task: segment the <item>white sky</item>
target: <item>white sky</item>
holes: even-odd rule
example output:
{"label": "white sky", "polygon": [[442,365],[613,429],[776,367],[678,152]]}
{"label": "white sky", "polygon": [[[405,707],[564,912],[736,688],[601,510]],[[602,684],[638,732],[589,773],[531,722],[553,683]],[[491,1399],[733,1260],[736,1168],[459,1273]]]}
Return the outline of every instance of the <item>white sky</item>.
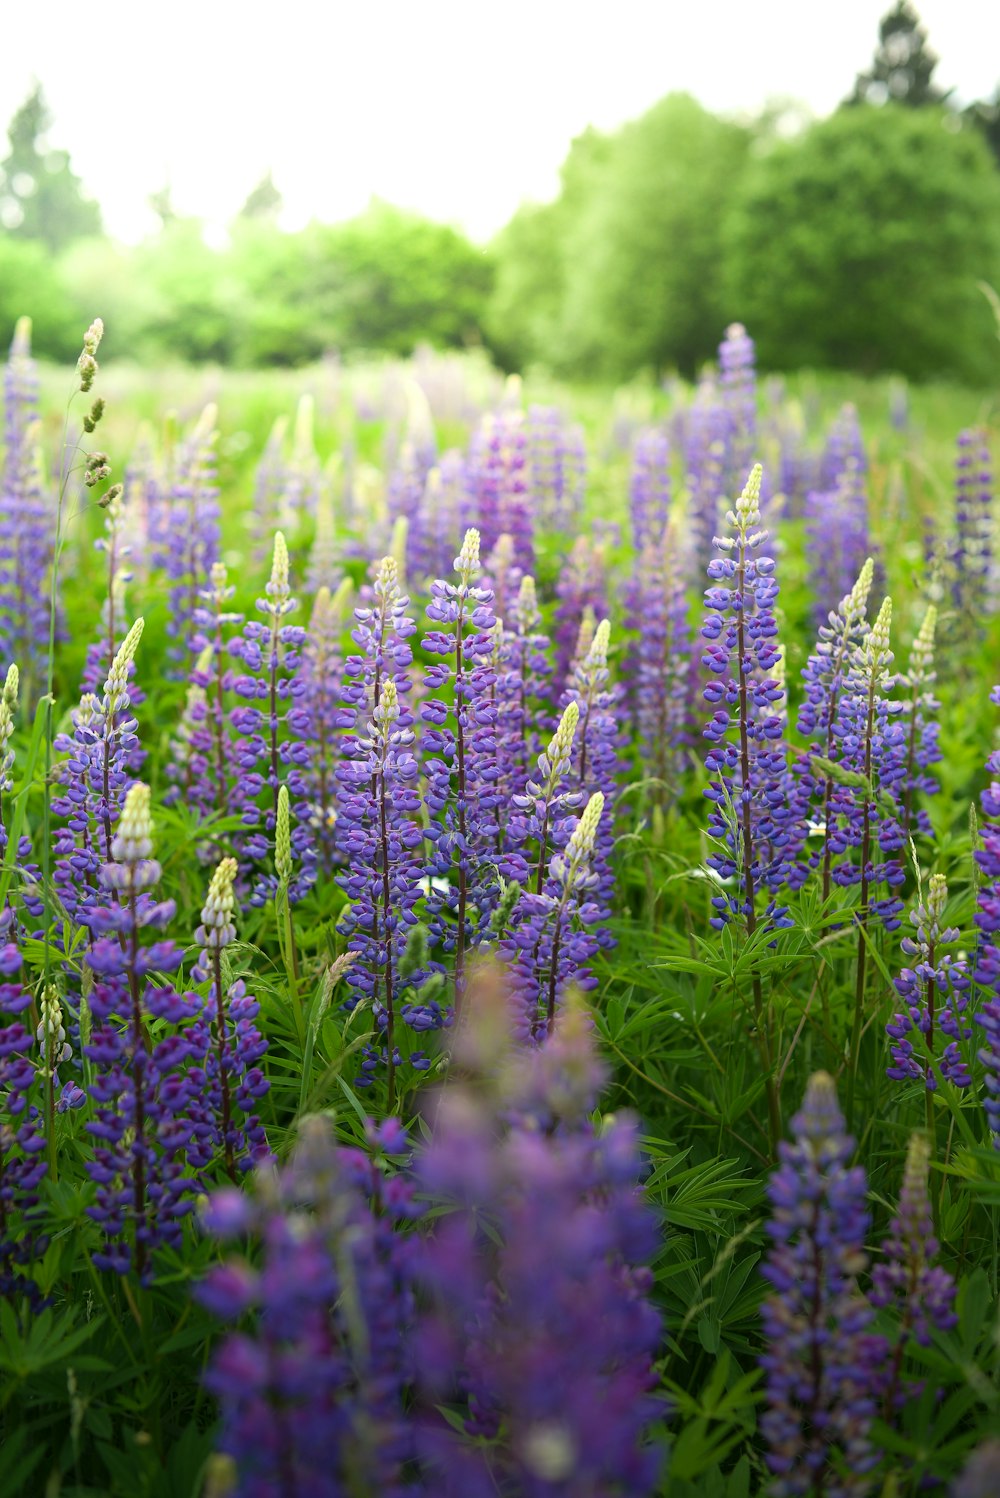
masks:
{"label": "white sky", "polygon": [[[285,226],[350,217],[376,195],[488,238],[523,200],[551,197],[570,139],[588,124],[612,129],[673,89],[685,89],[716,111],[752,110],[777,94],[802,100],[818,115],[831,111],[873,54],[878,22],[891,0],[408,0],[169,0],[30,0],[4,8],[0,127],[39,77],[55,114],[51,143],[68,149],[113,234],[132,241],[154,226],[146,197],[169,180],[178,211],[198,215],[216,237],[268,167],[285,199]],[[966,100],[991,95],[1000,77],[1000,0],[916,0],[940,63],[936,79]]]}

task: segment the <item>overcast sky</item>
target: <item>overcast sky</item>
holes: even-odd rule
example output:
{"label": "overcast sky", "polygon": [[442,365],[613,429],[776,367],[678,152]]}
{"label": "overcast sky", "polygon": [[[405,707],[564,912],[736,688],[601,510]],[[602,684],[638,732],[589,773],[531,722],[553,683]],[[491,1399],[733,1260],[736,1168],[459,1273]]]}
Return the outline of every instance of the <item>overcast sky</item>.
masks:
{"label": "overcast sky", "polygon": [[[114,235],[136,240],[154,224],[145,199],[168,181],[178,210],[200,216],[217,236],[268,167],[284,197],[286,226],[350,216],[375,195],[462,226],[477,239],[490,236],[524,199],[542,200],[556,192],[558,169],[572,137],[588,125],[612,129],[671,90],[686,89],[714,111],[752,111],[773,95],[794,96],[820,115],[833,108],[871,57],[886,0],[532,0],[266,0],[172,0],[168,5],[146,0],[37,0],[4,8],[0,120],[6,122],[37,76],[55,114],[52,143],[67,148]],[[918,7],[941,61],[936,78],[966,100],[991,94],[1000,79],[1000,0],[919,0]]]}

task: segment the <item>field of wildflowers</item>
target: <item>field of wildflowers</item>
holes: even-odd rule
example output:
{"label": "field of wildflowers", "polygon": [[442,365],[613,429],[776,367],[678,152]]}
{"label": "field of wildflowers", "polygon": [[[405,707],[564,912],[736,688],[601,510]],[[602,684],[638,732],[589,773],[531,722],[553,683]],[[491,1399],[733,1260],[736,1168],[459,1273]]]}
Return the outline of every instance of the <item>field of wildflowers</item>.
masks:
{"label": "field of wildflowers", "polygon": [[468,1498],[711,1498],[1000,1493],[1000,598],[989,403],[936,387],[757,379],[751,336],[733,325],[703,382],[598,396],[505,383],[476,361],[440,357],[257,379],[98,370],[101,323],[87,330],[76,375],[35,368],[25,319],[6,362],[0,537],[0,971],[0,1498],[307,1498],[407,1494]]}

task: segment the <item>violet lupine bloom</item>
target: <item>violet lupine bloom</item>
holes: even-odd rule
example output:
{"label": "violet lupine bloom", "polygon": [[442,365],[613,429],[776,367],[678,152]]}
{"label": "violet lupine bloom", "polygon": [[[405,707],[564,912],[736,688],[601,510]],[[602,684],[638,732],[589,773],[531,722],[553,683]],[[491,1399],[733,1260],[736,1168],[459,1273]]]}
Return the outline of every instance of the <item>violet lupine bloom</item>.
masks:
{"label": "violet lupine bloom", "polygon": [[938,612],[932,604],[928,609],[911,649],[908,671],[899,676],[899,685],[907,691],[901,721],[905,737],[905,773],[898,792],[902,805],[901,823],[905,834],[930,835],[932,830],[926,811],[915,804],[917,795],[931,796],[937,794],[939,787],[937,780],[927,773],[931,766],[940,762],[943,757],[938,744],[939,728],[937,716],[941,706],[932,692],[937,673],[934,668],[934,638]]}
{"label": "violet lupine bloom", "polygon": [[[409,598],[401,591],[398,565],[394,556],[383,557],[376,571],[372,590],[373,598],[354,609],[356,623],[350,634],[358,652],[348,655],[344,663],[345,681],[341,690],[345,704],[343,724],[348,728],[358,720],[364,725],[380,699],[383,680],[391,678],[396,686],[400,727],[410,727],[415,719],[405,702],[413,686],[408,673],[413,657],[409,641],[416,629],[416,623],[408,612]],[[344,753],[351,753],[351,738],[348,734]]]}
{"label": "violet lupine bloom", "polygon": [[476,519],[484,554],[489,554],[501,533],[507,532],[513,540],[515,563],[525,572],[534,573],[534,524],[528,482],[524,419],[520,410],[505,410],[485,417],[470,446],[470,482],[476,498],[477,510]]}
{"label": "violet lupine bloom", "polygon": [[568,425],[559,408],[533,405],[528,410],[526,422],[528,481],[535,514],[540,524],[559,533],[572,534],[579,528],[586,478],[586,454],[582,428]]}
{"label": "violet lupine bloom", "polygon": [[97,939],[85,958],[96,980],[89,1000],[93,1027],[85,1051],[95,1077],[88,1089],[95,1113],[86,1126],[95,1143],[85,1169],[97,1188],[96,1202],[86,1212],[101,1227],[105,1243],[93,1257],[95,1265],[126,1275],[131,1267],[144,1282],[152,1276],[152,1255],[161,1244],[178,1249],[195,1182],[189,1170],[193,1111],[198,1101],[196,1080],[205,1042],[197,1024],[203,1002],[191,994],[181,995],[162,978],[178,971],[184,954],[169,938],[143,944],[144,932],[165,930],[175,911],[173,901],[156,902],[150,892],[161,876],[154,856],[148,787],[137,781],[128,792],[112,846],[112,860],[100,870],[106,904],[89,908],[87,920]]}
{"label": "violet lupine bloom", "polygon": [[[413,731],[403,719],[394,676],[382,678],[379,699],[365,733],[353,735],[336,772],[341,785],[339,839],[346,865],[336,878],[352,902],[340,924],[350,952],[358,954],[348,973],[354,1002],[370,1000],[382,1048],[367,1047],[357,1085],[370,1086],[381,1062],[387,1067],[389,1110],[395,1103],[397,1067],[402,1063],[395,1030],[398,1017],[419,1033],[442,1026],[446,1018],[437,1003],[401,1003],[402,994],[421,981],[422,973],[409,973],[404,981],[400,971],[408,937],[417,922],[416,907],[421,895],[423,833],[417,821],[420,809]],[[410,1054],[409,1064],[425,1071],[430,1060],[420,1051]]]}
{"label": "violet lupine bloom", "polygon": [[662,541],[669,521],[671,504],[670,444],[666,434],[657,428],[650,428],[639,433],[634,447],[629,485],[629,503],[634,551],[640,554],[648,544],[658,545]]}
{"label": "violet lupine bloom", "polygon": [[868,519],[868,509],[863,470],[854,458],[849,458],[837,476],[835,485],[827,490],[810,490],[805,497],[806,550],[814,594],[814,614],[817,624],[823,623],[850,587],[871,548]]}
{"label": "violet lupine bloom", "polygon": [[521,890],[513,909],[499,950],[509,966],[514,993],[523,1011],[518,1017],[517,1032],[521,1041],[541,1043],[550,1032],[559,1006],[571,985],[584,991],[595,986],[588,966],[599,946],[611,944],[595,926],[607,915],[600,888],[600,875],[595,867],[598,855],[597,841],[605,803],[602,792],[592,794],[562,849],[551,854],[541,891]]}
{"label": "violet lupine bloom", "polygon": [[456,1053],[463,1072],[485,1060],[488,1077],[476,1089],[449,1087],[439,1097],[433,1135],[415,1163],[421,1192],[453,1209],[434,1218],[432,1233],[419,1239],[416,1276],[430,1305],[417,1331],[417,1373],[427,1409],[420,1424],[420,1450],[428,1468],[428,1490],[443,1498],[554,1498],[558,1495],[652,1495],[662,1463],[649,1431],[661,1412],[652,1365],[660,1339],[660,1320],[649,1298],[653,1278],[647,1266],[656,1248],[655,1222],[638,1185],[640,1165],[636,1124],[620,1114],[596,1130],[587,1117],[604,1077],[594,1055],[591,1020],[578,1006],[566,1006],[545,1048],[526,1057],[499,1024],[484,1032],[481,994],[470,1009],[480,1022],[471,1037],[460,1033]]}
{"label": "violet lupine bloom", "polygon": [[556,656],[552,690],[557,701],[564,689],[576,653],[581,622],[589,608],[597,619],[608,616],[608,589],[605,548],[583,535],[576,539],[556,584],[557,603],[555,608],[553,632]]}
{"label": "violet lupine bloom", "polygon": [[[979,935],[975,961],[974,979],[988,996],[975,1020],[985,1029],[984,1045],[979,1055],[986,1069],[984,1106],[996,1149],[1000,1149],[1000,750],[995,750],[986,761],[991,783],[983,790],[981,803],[985,821],[981,827],[982,845],[975,855],[982,879],[978,890],[975,920]],[[991,701],[1000,707],[1000,685],[991,692]]]}
{"label": "violet lupine bloom", "polygon": [[44,583],[52,562],[54,534],[53,516],[37,446],[38,434],[37,372],[31,357],[31,321],[22,317],[17,323],[5,372],[5,425],[3,466],[0,472],[0,647],[8,657],[18,658],[30,680],[41,674],[49,631],[49,597]]}
{"label": "violet lupine bloom", "polygon": [[93,902],[104,903],[100,870],[113,861],[113,834],[131,781],[130,766],[137,752],[136,721],[131,715],[129,676],[145,623],[141,618],[135,622],[117,652],[100,699],[86,694],[72,717],[73,731],[56,736],[54,748],[68,757],[55,768],[61,793],[52,798],[52,811],[66,822],[55,834],[55,884],[64,909],[83,925],[90,926],[88,910]]}
{"label": "violet lupine bloom", "polygon": [[965,1020],[971,982],[965,957],[953,957],[942,949],[959,942],[959,929],[943,925],[948,895],[946,880],[941,874],[933,874],[926,901],[920,899],[909,915],[916,938],[904,937],[901,943],[904,953],[918,959],[913,968],[904,968],[894,982],[895,990],[906,1006],[906,1013],[897,1013],[885,1029],[894,1043],[891,1048],[892,1062],[886,1073],[893,1080],[921,1079],[932,1093],[937,1087],[937,1077],[927,1055],[927,1047],[943,1078],[961,1089],[971,1085],[971,1077],[959,1045],[974,1033]]}
{"label": "violet lupine bloom", "polygon": [[32,1226],[32,1215],[39,1201],[39,1188],[46,1171],[44,1122],[37,1104],[36,1068],[30,1057],[33,1042],[21,1019],[32,1003],[32,995],[20,981],[21,954],[9,940],[0,949],[0,1300],[26,1294],[35,1301],[38,1292],[25,1272],[36,1254],[45,1250]]}
{"label": "violet lupine bloom", "polygon": [[[708,830],[721,848],[707,860],[722,880],[737,880],[737,893],[714,895],[712,924],[720,929],[734,914],[743,917],[751,935],[757,927],[757,892],[763,887],[773,892],[786,883],[801,841],[798,805],[787,796],[787,772],[782,719],[783,690],[776,674],[779,658],[774,606],[778,591],[773,559],[757,554],[768,534],[758,527],[761,466],[756,464],[727,520],[736,536],[715,538],[720,556],[708,565],[713,584],[705,593],[707,615],[701,632],[706,644],[702,660],[713,676],[703,693],[706,701],[717,710],[703,732],[712,745],[705,759],[711,779],[705,795],[712,802]],[[785,922],[785,912],[772,906],[767,914],[776,925]]]}
{"label": "violet lupine bloom", "polygon": [[[866,929],[870,914],[878,917],[887,930],[898,929],[902,903],[897,893],[906,876],[897,855],[906,841],[894,811],[905,772],[905,734],[898,715],[904,704],[887,699],[895,680],[891,670],[894,657],[890,648],[891,598],[885,598],[873,626],[854,649],[838,703],[835,733],[838,763],[857,783],[835,782],[830,799],[832,882],[842,887],[860,887],[859,925]],[[867,945],[860,936],[859,961],[863,968]],[[872,890],[885,887],[885,894],[872,899]]]}
{"label": "violet lupine bloom", "polygon": [[[196,809],[201,821],[237,814],[244,808],[247,792],[238,759],[238,741],[231,728],[226,704],[233,687],[234,671],[228,659],[240,659],[240,639],[234,635],[244,616],[230,608],[236,589],[229,584],[226,566],[218,561],[210,569],[209,586],[200,592],[200,603],[192,616],[195,629],[192,644],[199,653],[190,672],[188,698],[176,748],[167,767],[167,776],[175,785],[164,800],[171,805],[182,792],[184,804]],[[200,857],[215,857],[210,843],[199,847]]]}
{"label": "violet lupine bloom", "polygon": [[[498,781],[492,632],[496,624],[492,590],[480,586],[479,532],[470,527],[454,565],[459,582],[434,581],[426,616],[438,627],[424,634],[423,649],[440,660],[425,671],[424,685],[432,694],[451,684],[451,702],[433,695],[420,706],[426,778],[425,802],[432,816],[426,833],[432,844],[428,865],[433,887],[428,903],[432,937],[447,952],[454,951],[455,1002],[458,1008],[463,998],[467,947],[476,945],[499,892],[495,848],[496,812],[503,794]],[[433,880],[446,881],[447,895],[435,893]],[[499,873],[510,873],[501,861]],[[444,658],[454,657],[453,667]]]}
{"label": "violet lupine bloom", "polygon": [[767,1188],[773,1209],[768,1229],[772,1244],[762,1272],[774,1291],[763,1303],[761,1315],[766,1350],[760,1361],[765,1373],[768,1408],[761,1421],[775,1498],[805,1497],[821,1491],[828,1498],[844,1498],[869,1492],[871,1471],[879,1459],[870,1442],[875,1403],[872,1392],[875,1365],[884,1362],[884,1351],[868,1331],[873,1314],[856,1281],[866,1266],[865,1241],[869,1226],[864,1168],[849,1166],[855,1143],[846,1133],[833,1081],[826,1073],[817,1073],[810,1079],[801,1110],[792,1120],[793,1142],[779,1144],[780,1163]]}
{"label": "violet lupine bloom", "polygon": [[824,900],[830,895],[832,872],[831,836],[833,831],[832,806],[834,783],[829,772],[813,761],[815,755],[831,763],[835,757],[839,702],[853,655],[868,633],[867,604],[874,574],[874,562],[867,558],[854,585],[819,628],[816,646],[802,672],[805,692],[798,719],[798,731],[811,740],[810,749],[799,762],[798,769],[801,783],[814,800],[813,815],[820,823],[823,836],[822,873],[822,892]]}
{"label": "violet lupine bloom", "polygon": [[[6,857],[9,840],[7,824],[7,798],[13,789],[12,771],[15,757],[10,743],[14,730],[14,715],[17,710],[20,678],[18,667],[12,663],[8,668],[0,696],[0,862]],[[20,881],[18,892],[27,912],[36,917],[42,914],[44,903],[40,897],[40,870],[32,861],[32,845],[29,835],[21,835],[14,870]],[[0,913],[0,940],[9,941],[18,924],[18,918],[9,894],[6,909]]]}
{"label": "violet lupine bloom", "polygon": [[705,394],[700,390],[698,400],[690,409],[685,453],[688,491],[686,530],[689,545],[691,577],[701,578],[712,556],[713,546],[726,506],[726,443],[728,424],[725,408],[716,400],[713,389]]}
{"label": "violet lupine bloom", "polygon": [[343,725],[343,710],[340,702],[341,648],[341,629],[353,588],[351,579],[344,579],[334,596],[325,585],[317,591],[303,650],[301,675],[306,687],[304,704],[309,716],[312,761],[305,772],[307,794],[295,812],[310,828],[324,872],[329,876],[336,858],[336,765],[339,754],[339,731]]}
{"label": "violet lupine bloom", "polygon": [[961,431],[957,440],[955,520],[955,536],[951,558],[954,573],[953,594],[956,608],[977,628],[981,628],[984,616],[988,611],[993,553],[993,487],[989,447],[984,433],[980,431]]}
{"label": "violet lupine bloom", "polygon": [[728,418],[727,446],[728,476],[732,488],[753,464],[757,442],[755,346],[742,324],[735,323],[728,327],[723,341],[719,347],[719,367],[722,403]]}
{"label": "violet lupine bloom", "polygon": [[194,618],[202,591],[208,585],[211,566],[218,558],[220,539],[220,514],[215,476],[217,432],[217,407],[208,405],[188,436],[178,445],[153,541],[156,558],[171,580],[168,633],[175,642],[172,657],[186,669]]}
{"label": "violet lupine bloom", "polygon": [[[283,622],[298,606],[289,588],[287,546],[280,530],[275,536],[272,572],[263,597],[257,600],[258,611],[267,617],[267,622],[247,621],[238,650],[245,670],[232,678],[232,692],[248,704],[262,703],[266,706],[238,706],[230,713],[230,725],[244,741],[234,752],[240,774],[244,826],[253,830],[242,843],[242,856],[258,867],[250,903],[259,907],[270,901],[278,884],[277,874],[259,868],[273,851],[279,792],[284,778],[299,807],[309,798],[306,776],[311,760],[309,713],[303,700],[308,690],[301,669],[301,654],[306,635],[303,627]],[[291,842],[300,870],[289,887],[289,902],[294,904],[304,896],[315,880],[316,852],[309,823],[297,818]],[[263,809],[256,803],[263,794],[267,804]]]}
{"label": "violet lupine bloom", "polygon": [[259,1064],[269,1048],[256,1023],[259,1007],[241,979],[228,984],[223,971],[223,952],[235,939],[236,896],[233,888],[239,866],[234,858],[224,858],[213,873],[194,939],[202,950],[191,975],[194,981],[209,983],[208,1002],[201,1010],[191,1034],[205,1061],[195,1077],[196,1100],[191,1109],[193,1118],[192,1163],[203,1171],[218,1158],[233,1181],[242,1172],[269,1157],[269,1148],[256,1108],[270,1086]]}
{"label": "violet lupine bloom", "polygon": [[[561,706],[575,700],[579,709],[579,719],[573,747],[571,776],[584,801],[600,791],[603,808],[592,864],[597,880],[592,896],[604,921],[610,917],[615,882],[611,859],[614,842],[614,804],[620,772],[618,718],[621,711],[620,693],[612,684],[608,661],[610,622],[605,619],[598,625],[592,642],[584,657],[575,663]],[[611,944],[610,932],[602,931],[603,943]]]}
{"label": "violet lupine bloom", "polygon": [[644,772],[653,781],[652,800],[662,808],[675,797],[682,747],[688,740],[687,698],[692,655],[684,580],[672,533],[668,531],[658,544],[648,543],[638,558],[637,585],[637,641],[634,648],[635,668],[632,685],[638,744]]}
{"label": "violet lupine bloom", "polygon": [[[412,1475],[416,1431],[404,1412],[404,1399],[413,1377],[413,1239],[401,1228],[420,1214],[410,1182],[361,1150],[335,1147],[323,1118],[305,1119],[293,1158],[278,1172],[261,1172],[254,1196],[229,1188],[214,1195],[203,1217],[207,1230],[226,1242],[253,1236],[263,1249],[253,1268],[244,1258],[232,1258],[209,1272],[195,1294],[208,1311],[231,1323],[254,1312],[249,1330],[229,1333],[215,1356],[206,1382],[222,1408],[222,1447],[237,1468],[234,1498],[293,1498],[344,1498],[362,1492],[389,1498],[425,1492],[420,1478]],[[406,1150],[405,1134],[395,1119],[369,1130],[371,1144],[382,1158]]]}
{"label": "violet lupine bloom", "polygon": [[943,1332],[955,1327],[958,1319],[954,1310],[956,1287],[953,1276],[934,1262],[940,1248],[934,1233],[929,1191],[930,1145],[925,1135],[913,1134],[909,1142],[898,1208],[882,1247],[883,1257],[872,1270],[871,1303],[880,1308],[890,1308],[896,1313],[899,1329],[886,1396],[887,1409],[893,1410],[899,1402],[903,1355],[910,1336],[921,1346],[930,1345],[932,1328]]}
{"label": "violet lupine bloom", "polygon": [[852,462],[863,476],[867,471],[867,457],[856,408],[853,404],[846,403],[831,425],[820,464],[819,487],[825,490],[834,490],[841,476]]}
{"label": "violet lupine bloom", "polygon": [[453,560],[454,538],[468,530],[471,513],[471,503],[465,457],[459,450],[449,450],[443,454],[438,465],[432,468],[427,475],[417,515],[416,534],[409,547],[413,575],[419,579],[439,577],[447,571]]}
{"label": "violet lupine bloom", "polygon": [[523,793],[530,765],[536,757],[548,676],[551,672],[548,637],[537,629],[541,621],[534,579],[526,574],[521,580],[516,601],[506,620],[498,621],[501,636],[494,668],[496,679],[494,699],[497,711],[494,731],[497,745],[498,782],[506,803],[511,795]]}
{"label": "violet lupine bloom", "polygon": [[1000,1489],[1000,1439],[989,1438],[976,1448],[951,1488],[949,1498],[993,1498]]}
{"label": "violet lupine bloom", "polygon": [[511,615],[524,573],[515,560],[513,538],[508,534],[502,532],[485,562],[480,586],[493,592],[493,613],[502,619],[508,619]]}

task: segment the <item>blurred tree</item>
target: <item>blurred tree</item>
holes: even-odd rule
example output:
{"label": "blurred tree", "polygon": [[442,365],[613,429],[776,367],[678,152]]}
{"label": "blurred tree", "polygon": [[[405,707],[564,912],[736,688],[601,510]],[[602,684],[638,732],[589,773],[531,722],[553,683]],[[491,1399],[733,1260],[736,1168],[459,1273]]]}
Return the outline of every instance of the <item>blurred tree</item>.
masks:
{"label": "blurred tree", "polygon": [[44,136],[52,120],[37,83],[28,97],[15,114],[8,128],[10,152],[0,165],[0,225],[9,234],[19,238],[41,240],[54,252],[74,240],[101,233],[101,220],[98,206],[84,196],[79,179],[71,170],[68,153],[51,149]]}
{"label": "blurred tree", "polygon": [[570,359],[563,323],[567,276],[567,251],[580,222],[595,197],[613,151],[613,139],[590,128],[573,140],[561,173],[561,191],[554,203],[522,206],[497,237],[492,248],[496,263],[496,277],[487,315],[487,334],[492,353],[508,368],[523,367],[535,361],[565,369]]}
{"label": "blurred tree", "polygon": [[165,228],[177,220],[178,215],[173,203],[171,184],[167,181],[161,188],[149,195],[147,201],[149,206],[160,220],[161,227]]}
{"label": "blurred tree", "polygon": [[996,379],[996,357],[990,314],[976,282],[1000,283],[1000,178],[978,133],[956,128],[958,117],[940,109],[912,110],[891,106],[846,109],[815,125],[798,140],[776,146],[753,166],[727,230],[728,312],[746,322],[756,340],[761,362],[773,368],[830,365],[870,372],[893,369],[913,377],[952,376],[975,382]]}
{"label": "blurred tree", "polygon": [[572,366],[619,378],[643,369],[679,368],[689,374],[714,351],[724,319],[724,292],[721,261],[721,227],[746,163],[750,136],[745,129],[711,115],[687,94],[672,94],[620,131],[590,200],[569,229],[566,250],[566,292],[563,313],[563,336]]}
{"label": "blurred tree", "polygon": [[272,223],[276,222],[283,205],[283,199],[274,182],[270,169],[251,191],[240,210],[239,215],[240,219],[262,221]]}
{"label": "blurred tree", "polygon": [[92,309],[85,320],[76,315],[73,301],[68,297],[49,251],[40,241],[17,238],[10,234],[0,234],[0,357],[5,357],[18,317],[28,314],[32,319],[32,346],[36,354],[54,359],[73,360],[79,354],[80,332],[95,315]]}
{"label": "blurred tree", "polygon": [[974,102],[964,111],[964,117],[982,132],[999,166],[1000,164],[1000,84],[998,84],[991,100]]}
{"label": "blurred tree", "polygon": [[945,103],[951,91],[941,91],[931,80],[939,60],[927,44],[927,33],[909,0],[897,0],[895,6],[882,18],[879,28],[879,42],[870,70],[858,75],[849,103],[879,104],[894,102],[916,107]]}

